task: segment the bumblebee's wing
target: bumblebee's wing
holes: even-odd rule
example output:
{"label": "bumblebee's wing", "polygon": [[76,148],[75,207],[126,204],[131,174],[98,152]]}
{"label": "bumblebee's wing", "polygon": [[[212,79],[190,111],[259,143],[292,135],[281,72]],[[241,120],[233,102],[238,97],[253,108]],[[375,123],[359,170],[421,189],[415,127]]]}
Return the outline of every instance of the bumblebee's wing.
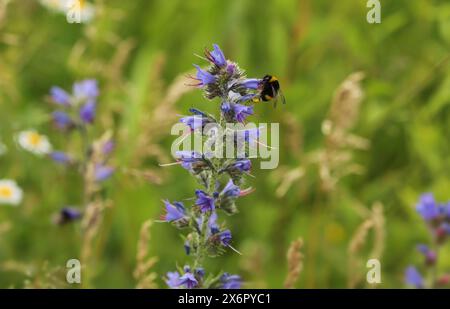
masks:
{"label": "bumblebee's wing", "polygon": [[284,95],[282,91],[281,90],[280,88],[278,91],[278,96],[280,97],[283,104],[286,104],[286,100]]}
{"label": "bumblebee's wing", "polygon": [[274,85],[271,85],[273,97],[273,104],[274,108],[276,108],[278,99],[278,93],[273,86]]}

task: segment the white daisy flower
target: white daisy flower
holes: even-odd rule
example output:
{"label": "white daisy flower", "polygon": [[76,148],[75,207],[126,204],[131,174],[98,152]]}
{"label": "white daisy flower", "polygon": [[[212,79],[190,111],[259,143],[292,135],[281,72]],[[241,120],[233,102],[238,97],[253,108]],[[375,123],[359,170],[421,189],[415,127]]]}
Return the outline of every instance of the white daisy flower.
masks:
{"label": "white daisy flower", "polygon": [[95,15],[95,6],[91,3],[85,0],[40,0],[41,4],[50,9],[65,14],[69,22],[80,22],[82,23],[91,21]]}
{"label": "white daisy flower", "polygon": [[23,192],[21,188],[17,185],[15,181],[6,179],[0,179],[0,204],[4,204],[17,205],[21,202],[23,196]]}
{"label": "white daisy flower", "polygon": [[33,130],[26,130],[28,131],[23,131],[18,134],[17,139],[18,144],[24,149],[38,155],[43,155],[48,154],[52,151],[52,147],[48,139],[45,135],[42,135],[37,132]]}

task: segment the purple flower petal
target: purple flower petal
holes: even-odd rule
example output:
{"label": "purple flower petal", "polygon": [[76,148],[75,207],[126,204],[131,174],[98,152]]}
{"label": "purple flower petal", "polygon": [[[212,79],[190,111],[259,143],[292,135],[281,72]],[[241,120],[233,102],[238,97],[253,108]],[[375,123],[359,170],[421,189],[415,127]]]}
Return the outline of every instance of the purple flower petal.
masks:
{"label": "purple flower petal", "polygon": [[68,164],[72,162],[72,158],[70,156],[63,152],[59,151],[55,151],[51,153],[50,154],[50,158],[54,161],[61,164]]}
{"label": "purple flower petal", "polygon": [[163,217],[164,220],[168,222],[176,221],[184,217],[185,215],[185,210],[184,205],[180,202],[175,202],[172,204],[168,201],[166,200],[164,201],[166,213]]}
{"label": "purple flower petal", "polygon": [[95,180],[98,181],[102,181],[106,180],[111,177],[114,172],[115,169],[113,167],[102,165],[98,165],[95,169]]}
{"label": "purple flower petal", "polygon": [[240,104],[235,103],[223,102],[221,106],[222,113],[225,115],[227,120],[230,121],[236,121],[241,123],[244,122],[247,117],[253,114],[253,106],[248,106]]}
{"label": "purple flower petal", "polygon": [[439,211],[433,195],[432,193],[425,193],[420,197],[419,202],[416,207],[417,212],[421,215],[424,220],[429,221],[433,220],[434,219],[439,216]]}
{"label": "purple flower petal", "polygon": [[53,101],[58,104],[66,106],[70,106],[71,104],[70,99],[71,99],[69,94],[64,90],[62,88],[55,86],[50,89],[50,94]]}
{"label": "purple flower petal", "polygon": [[171,288],[178,288],[180,285],[180,274],[177,272],[168,272],[166,275],[167,277],[165,281],[167,285]]}
{"label": "purple flower petal", "polygon": [[221,288],[224,289],[239,289],[241,288],[242,280],[240,276],[236,275],[231,275],[227,273],[224,273],[221,278],[220,280],[222,284]]}
{"label": "purple flower petal", "polygon": [[94,101],[89,101],[82,106],[80,110],[80,116],[81,120],[85,123],[91,123],[94,121],[96,109],[96,105]]}
{"label": "purple flower petal", "polygon": [[212,211],[215,209],[214,198],[209,196],[208,194],[201,190],[196,190],[195,193],[197,197],[196,203],[195,204],[199,206],[202,213],[203,212]]}
{"label": "purple flower petal", "polygon": [[98,97],[99,93],[98,85],[96,80],[92,79],[87,79],[89,80],[84,80],[74,84],[73,89],[73,93],[76,99],[79,100],[94,100]]}
{"label": "purple flower petal", "polygon": [[231,231],[227,229],[228,230],[221,231],[219,235],[220,235],[220,240],[222,245],[225,246],[229,246],[231,242],[232,238]]}
{"label": "purple flower petal", "polygon": [[261,79],[256,79],[252,78],[254,79],[246,79],[241,82],[240,85],[248,89],[258,89],[258,88],[261,84]]}
{"label": "purple flower petal", "polygon": [[53,121],[57,128],[64,130],[72,126],[73,126],[73,122],[69,115],[67,113],[60,111],[56,111],[52,113],[52,117]]}
{"label": "purple flower petal", "polygon": [[222,51],[218,45],[217,44],[213,44],[213,51],[210,52],[214,65],[215,64],[219,67],[224,67],[227,63],[226,59]]}
{"label": "purple flower petal", "polygon": [[406,269],[405,276],[405,281],[407,284],[415,286],[417,288],[423,288],[423,278],[416,268],[412,266],[410,266]]}
{"label": "purple flower petal", "polygon": [[179,284],[184,286],[189,289],[195,288],[198,284],[198,282],[194,275],[192,273],[188,272],[187,271],[184,275],[179,278]]}
{"label": "purple flower petal", "polygon": [[242,159],[238,160],[232,164],[232,167],[242,172],[246,172],[250,171],[251,167],[251,161],[248,159]]}
{"label": "purple flower petal", "polygon": [[221,193],[222,196],[227,197],[238,197],[240,193],[240,188],[234,184],[232,180],[230,179],[226,186],[224,188]]}
{"label": "purple flower petal", "polygon": [[102,150],[103,154],[106,155],[110,154],[114,149],[115,148],[115,144],[114,141],[110,140],[108,141],[103,145]]}
{"label": "purple flower petal", "polygon": [[200,86],[202,86],[214,83],[216,82],[216,77],[210,73],[202,69],[197,65],[193,65],[195,66],[197,70],[196,78],[199,82],[200,80]]}

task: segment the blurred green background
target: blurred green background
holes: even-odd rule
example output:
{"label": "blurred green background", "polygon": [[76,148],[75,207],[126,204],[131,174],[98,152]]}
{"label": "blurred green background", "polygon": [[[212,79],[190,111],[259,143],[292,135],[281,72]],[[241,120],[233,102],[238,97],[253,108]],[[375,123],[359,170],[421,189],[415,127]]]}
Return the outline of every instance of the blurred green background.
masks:
{"label": "blurred green background", "polygon": [[[406,265],[421,263],[421,258],[414,248],[417,243],[429,241],[426,228],[413,208],[421,192],[433,192],[439,201],[450,200],[450,2],[434,0],[382,0],[381,24],[368,24],[366,0],[194,1],[177,0],[93,1],[97,13],[89,24],[68,24],[65,16],[31,0],[0,1],[0,138],[9,148],[8,153],[0,157],[0,178],[15,179],[24,190],[24,200],[19,207],[0,206],[0,287],[24,287],[24,279],[39,284],[52,269],[65,267],[66,260],[80,256],[80,225],[55,226],[50,219],[62,206],[80,204],[81,180],[77,173],[21,150],[14,143],[14,134],[23,129],[34,128],[48,136],[56,149],[66,149],[66,136],[54,130],[49,122],[49,115],[53,109],[47,98],[50,87],[57,84],[68,90],[75,80],[98,78],[100,87],[98,119],[90,135],[97,138],[107,129],[113,129],[117,143],[114,164],[121,168],[107,184],[105,196],[112,200],[113,208],[107,209],[100,231],[91,286],[105,288],[135,288],[136,247],[142,222],[158,218],[162,211],[162,199],[181,199],[190,197],[198,185],[186,171],[178,167],[162,168],[157,164],[170,162],[170,126],[192,106],[214,112],[220,103],[206,101],[198,90],[182,94],[176,78],[192,71],[192,63],[203,62],[195,56],[214,43],[220,44],[227,58],[237,61],[250,77],[261,77],[269,72],[279,77],[288,104],[273,109],[271,103],[255,106],[255,121],[281,123],[280,166],[274,170],[254,169],[248,182],[257,192],[238,200],[239,214],[224,218],[233,233],[234,245],[244,256],[230,252],[207,263],[207,269],[213,272],[224,271],[242,274],[247,287],[281,288],[287,273],[286,253],[292,240],[303,237],[303,268],[296,288],[365,287],[366,260],[370,258],[375,243],[384,248],[381,255],[382,283],[374,287],[404,287],[403,275]],[[362,88],[365,94],[350,133],[364,139],[367,149],[341,148],[351,157],[345,162],[359,171],[340,178],[332,188],[324,188],[319,154],[329,150],[321,125],[328,116],[334,92],[348,75],[357,71],[365,72]],[[158,274],[157,285],[165,287],[162,275],[191,260],[184,254],[183,241],[172,226],[156,223],[151,227],[150,254],[159,258],[152,270]],[[356,231],[368,216],[368,211],[376,201],[383,205],[384,223],[378,231],[371,229],[355,253],[349,248]],[[441,251],[439,268],[443,271],[450,269],[450,249]],[[355,270],[363,278],[350,285],[349,268]],[[296,177],[284,193],[279,186]],[[149,179],[135,176],[140,172],[150,174]],[[170,95],[171,85],[175,88],[175,100]]]}

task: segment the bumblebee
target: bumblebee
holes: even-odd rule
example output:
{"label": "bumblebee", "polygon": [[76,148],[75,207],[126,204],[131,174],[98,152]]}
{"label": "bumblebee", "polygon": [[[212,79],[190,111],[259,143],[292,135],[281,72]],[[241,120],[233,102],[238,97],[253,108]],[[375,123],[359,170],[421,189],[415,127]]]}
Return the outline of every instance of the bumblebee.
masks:
{"label": "bumblebee", "polygon": [[275,108],[279,97],[284,105],[286,102],[285,98],[280,88],[279,80],[275,76],[269,75],[265,75],[262,80],[260,87],[260,91],[258,95],[253,99],[254,102],[269,101],[274,100],[274,106]]}

